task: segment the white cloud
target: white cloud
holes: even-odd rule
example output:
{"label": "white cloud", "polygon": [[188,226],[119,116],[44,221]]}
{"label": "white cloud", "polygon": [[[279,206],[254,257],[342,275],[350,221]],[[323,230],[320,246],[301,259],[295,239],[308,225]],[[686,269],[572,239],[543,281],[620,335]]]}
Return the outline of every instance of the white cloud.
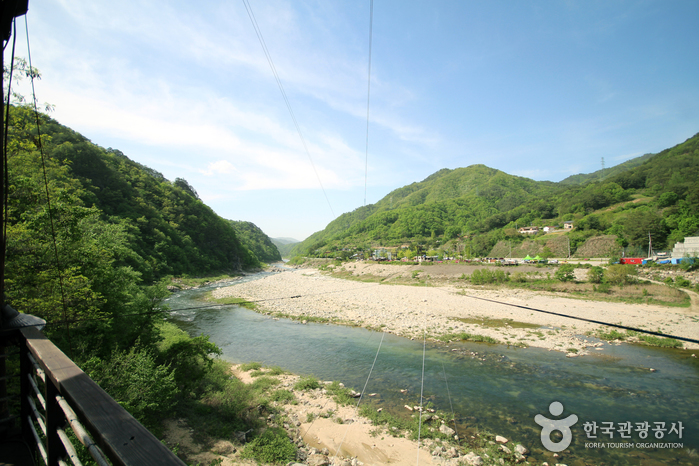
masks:
{"label": "white cloud", "polygon": [[215,174],[230,174],[237,171],[236,167],[232,164],[226,160],[221,160],[208,164],[208,165],[206,170],[202,170],[199,172],[207,176],[212,176]]}

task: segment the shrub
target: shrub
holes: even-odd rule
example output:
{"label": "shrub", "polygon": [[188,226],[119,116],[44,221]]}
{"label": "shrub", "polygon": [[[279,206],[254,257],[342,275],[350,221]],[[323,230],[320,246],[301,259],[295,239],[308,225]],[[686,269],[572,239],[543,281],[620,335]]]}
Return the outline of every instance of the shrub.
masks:
{"label": "shrub", "polygon": [[297,448],[291,441],[287,434],[282,428],[273,427],[266,430],[263,434],[256,438],[246,445],[241,454],[241,458],[247,458],[266,463],[286,463],[295,460],[296,456]]}
{"label": "shrub", "polygon": [[477,269],[471,274],[470,279],[472,283],[478,285],[483,284],[498,283],[502,283],[508,281],[509,277],[506,273],[501,270],[492,271],[487,269]]}
{"label": "shrub", "polygon": [[270,400],[283,403],[292,403],[296,400],[294,395],[291,391],[284,389],[278,389],[271,394]]}
{"label": "shrub", "polygon": [[675,283],[678,287],[691,288],[692,285],[690,281],[680,276],[678,276],[675,281]]}
{"label": "shrub", "polygon": [[609,284],[622,286],[634,282],[633,276],[637,273],[636,269],[633,265],[629,264],[624,265],[620,264],[616,264],[608,267],[604,274],[604,280]]}
{"label": "shrub", "polygon": [[607,283],[601,283],[596,288],[593,284],[593,291],[595,292],[604,293],[608,293],[612,290],[611,289],[610,285]]}
{"label": "shrub", "polygon": [[524,283],[527,282],[527,277],[526,273],[520,272],[515,272],[515,273],[511,275],[510,280],[514,282],[520,283]]}
{"label": "shrub", "polygon": [[147,426],[157,425],[160,420],[169,413],[174,405],[178,390],[175,378],[175,371],[167,366],[157,364],[155,358],[150,351],[137,346],[127,351],[114,351],[108,360],[102,360],[95,357],[83,364],[84,371],[119,403],[137,419]]}
{"label": "shrub", "polygon": [[571,264],[567,264],[561,266],[557,268],[556,272],[554,273],[554,277],[560,281],[564,282],[571,281],[575,281],[574,266]]}
{"label": "shrub", "polygon": [[599,266],[594,266],[588,270],[587,276],[588,282],[597,284],[602,283],[604,276],[604,269]]}

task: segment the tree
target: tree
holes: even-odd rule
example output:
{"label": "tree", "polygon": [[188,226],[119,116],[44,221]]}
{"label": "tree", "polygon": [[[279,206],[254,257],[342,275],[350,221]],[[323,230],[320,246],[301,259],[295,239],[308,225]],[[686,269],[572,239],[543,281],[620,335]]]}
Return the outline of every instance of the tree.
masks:
{"label": "tree", "polygon": [[545,259],[548,259],[554,257],[554,254],[548,246],[545,246],[541,254],[541,257]]}
{"label": "tree", "polygon": [[588,282],[597,284],[602,283],[604,276],[604,269],[599,266],[594,266],[588,270],[587,276]]}
{"label": "tree", "polygon": [[558,267],[554,275],[555,278],[563,282],[571,281],[575,281],[575,267],[571,264],[566,264]]}

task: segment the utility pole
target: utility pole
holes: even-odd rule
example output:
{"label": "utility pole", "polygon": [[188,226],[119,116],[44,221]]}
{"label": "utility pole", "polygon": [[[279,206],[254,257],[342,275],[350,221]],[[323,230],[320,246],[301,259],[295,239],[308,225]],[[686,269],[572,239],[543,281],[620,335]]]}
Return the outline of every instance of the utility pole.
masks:
{"label": "utility pole", "polygon": [[651,234],[649,231],[648,235],[649,239],[649,243],[647,259],[652,257],[652,241]]}

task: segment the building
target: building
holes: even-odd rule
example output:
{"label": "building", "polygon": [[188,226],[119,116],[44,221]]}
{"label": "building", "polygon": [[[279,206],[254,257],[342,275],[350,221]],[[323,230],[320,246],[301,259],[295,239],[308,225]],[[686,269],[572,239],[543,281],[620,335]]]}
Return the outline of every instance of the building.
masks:
{"label": "building", "polygon": [[573,229],[573,221],[564,221],[563,224],[564,229]]}
{"label": "building", "polygon": [[671,254],[671,258],[680,258],[689,256],[690,257],[699,256],[699,237],[695,236],[696,237],[685,237],[683,243],[679,242],[675,244]]}
{"label": "building", "polygon": [[531,226],[533,227],[523,227],[519,229],[519,233],[522,234],[535,234],[539,232],[539,228],[537,227]]}

